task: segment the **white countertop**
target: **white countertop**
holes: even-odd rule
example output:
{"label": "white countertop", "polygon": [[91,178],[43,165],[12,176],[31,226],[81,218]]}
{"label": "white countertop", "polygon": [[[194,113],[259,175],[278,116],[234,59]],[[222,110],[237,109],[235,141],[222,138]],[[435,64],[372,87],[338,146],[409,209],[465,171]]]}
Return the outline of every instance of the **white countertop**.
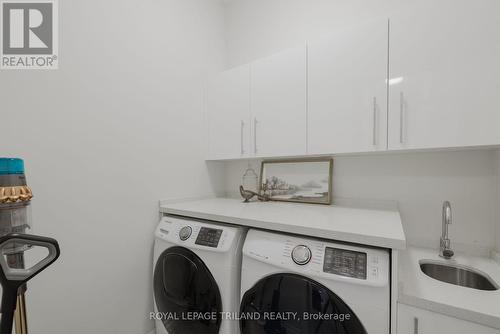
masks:
{"label": "white countertop", "polygon": [[500,329],[500,290],[492,291],[483,291],[441,282],[425,275],[420,269],[419,260],[430,260],[471,267],[489,275],[492,280],[500,285],[500,265],[492,259],[479,257],[456,255],[450,260],[441,259],[438,255],[438,250],[409,247],[406,251],[400,252],[399,263],[399,298],[398,302],[440,313],[465,320]]}
{"label": "white countertop", "polygon": [[160,204],[160,209],[162,213],[178,215],[252,227],[304,235],[379,247],[397,249],[403,249],[407,246],[399,212],[395,210],[365,209],[332,205],[303,204],[279,202],[256,202],[244,203],[239,199],[213,198],[209,199]]}

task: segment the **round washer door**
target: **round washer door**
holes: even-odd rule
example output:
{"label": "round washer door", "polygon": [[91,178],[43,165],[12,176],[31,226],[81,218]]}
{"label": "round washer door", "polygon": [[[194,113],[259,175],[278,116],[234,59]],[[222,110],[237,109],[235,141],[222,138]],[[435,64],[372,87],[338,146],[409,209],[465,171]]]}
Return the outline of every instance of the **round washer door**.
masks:
{"label": "round washer door", "polygon": [[222,302],[218,286],[213,276],[203,261],[192,251],[183,247],[174,246],[164,251],[159,257],[155,265],[153,286],[156,305],[164,326],[169,334],[218,334],[221,322]]}
{"label": "round washer door", "polygon": [[241,334],[297,334],[363,334],[367,333],[360,321],[347,304],[331,291],[320,283],[300,275],[284,273],[269,276],[260,280],[249,290],[243,296],[240,310],[241,314],[240,326]]}

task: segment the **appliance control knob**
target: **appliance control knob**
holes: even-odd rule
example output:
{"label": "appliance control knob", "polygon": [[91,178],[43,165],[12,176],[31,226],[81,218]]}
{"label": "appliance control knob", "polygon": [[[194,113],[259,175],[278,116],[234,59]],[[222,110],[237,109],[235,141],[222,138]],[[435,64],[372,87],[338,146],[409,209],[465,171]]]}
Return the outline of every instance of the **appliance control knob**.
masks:
{"label": "appliance control knob", "polygon": [[292,259],[295,263],[299,265],[303,265],[307,264],[311,260],[312,254],[310,248],[304,245],[297,245],[292,251]]}
{"label": "appliance control knob", "polygon": [[179,236],[182,241],[184,241],[188,239],[191,236],[192,232],[192,228],[189,226],[183,226],[179,232]]}

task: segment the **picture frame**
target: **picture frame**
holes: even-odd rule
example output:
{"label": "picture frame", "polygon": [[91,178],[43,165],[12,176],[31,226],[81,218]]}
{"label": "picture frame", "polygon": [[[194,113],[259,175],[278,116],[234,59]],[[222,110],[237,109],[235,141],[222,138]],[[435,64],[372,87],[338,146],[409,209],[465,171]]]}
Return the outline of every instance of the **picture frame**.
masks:
{"label": "picture frame", "polygon": [[309,158],[305,159],[262,160],[261,166],[259,184],[259,194],[266,196],[269,200],[276,201],[330,205],[332,202],[332,188],[333,158]]}

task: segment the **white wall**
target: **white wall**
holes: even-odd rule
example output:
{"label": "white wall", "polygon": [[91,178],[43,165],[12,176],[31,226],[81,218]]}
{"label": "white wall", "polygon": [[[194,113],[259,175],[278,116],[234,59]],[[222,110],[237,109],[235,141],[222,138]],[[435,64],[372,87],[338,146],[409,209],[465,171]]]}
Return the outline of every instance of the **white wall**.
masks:
{"label": "white wall", "polygon": [[[334,159],[333,188],[334,197],[357,199],[394,200],[398,202],[403,223],[408,242],[413,245],[438,248],[441,231],[441,217],[442,201],[447,200],[451,201],[453,212],[453,224],[450,228],[450,238],[455,249],[475,254],[488,254],[495,244],[495,233],[496,179],[493,151],[459,151],[453,152],[372,155],[366,156],[338,157]],[[226,162],[226,188],[229,196],[237,196],[237,188],[241,182],[241,177],[246,167],[246,162]],[[260,165],[258,161],[252,161],[253,166],[257,169]]]}
{"label": "white wall", "polygon": [[28,305],[30,334],[100,333],[143,334],[154,328],[148,317],[152,307],[151,284],[153,230],[158,220],[158,200],[162,198],[198,196],[213,193],[222,168],[208,168],[204,162],[203,81],[206,74],[219,70],[224,65],[223,8],[214,0],[145,0],[60,1],[60,69],[56,71],[0,71],[0,156],[16,156],[25,158],[29,183],[34,192],[33,211],[36,233],[56,237],[60,242],[62,253],[59,261],[29,284]]}

